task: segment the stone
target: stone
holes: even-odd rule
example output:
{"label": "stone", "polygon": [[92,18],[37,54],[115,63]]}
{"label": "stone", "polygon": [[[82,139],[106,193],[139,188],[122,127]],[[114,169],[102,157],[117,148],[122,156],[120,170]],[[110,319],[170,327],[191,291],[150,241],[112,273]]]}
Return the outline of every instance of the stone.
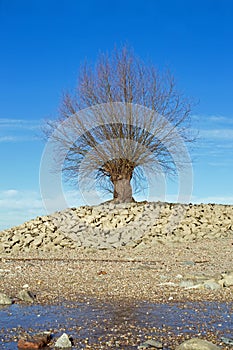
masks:
{"label": "stone", "polygon": [[196,284],[191,280],[184,280],[180,282],[179,286],[183,288],[189,288],[194,286]]}
{"label": "stone", "polygon": [[176,350],[220,350],[220,348],[214,344],[208,341],[197,338],[193,338],[186,341],[185,341],[177,347],[176,346]]}
{"label": "stone", "polygon": [[0,269],[0,275],[5,275],[3,274],[8,273],[12,271],[8,269]]}
{"label": "stone", "polygon": [[98,248],[98,249],[103,250],[111,249],[111,245],[110,244],[106,242],[101,242],[103,243],[99,243]]}
{"label": "stone", "polygon": [[24,289],[24,290],[19,291],[18,295],[17,293],[17,298],[21,300],[22,301],[32,303],[35,301],[35,295],[33,293],[29,291]]}
{"label": "stone", "polygon": [[64,348],[68,349],[72,347],[72,343],[67,334],[65,333],[63,333],[62,336],[59,337],[55,343],[55,349],[56,347],[59,348]]}
{"label": "stone", "polygon": [[39,235],[39,237],[35,238],[33,242],[34,246],[39,247],[42,243],[42,239]]}
{"label": "stone", "polygon": [[0,293],[0,305],[11,305],[12,303],[12,299],[5,294],[4,293]]}
{"label": "stone", "polygon": [[228,287],[233,286],[233,271],[225,274],[223,274],[223,285],[224,287]]}
{"label": "stone", "polygon": [[189,266],[194,266],[195,264],[195,262],[191,261],[184,261],[180,264],[182,265],[186,266],[184,265]]}
{"label": "stone", "polygon": [[138,244],[135,248],[135,249],[141,251],[139,250],[143,250],[147,247],[145,243],[143,241],[139,243]]}
{"label": "stone", "polygon": [[151,339],[152,340],[148,340],[143,343],[137,347],[139,348],[137,349],[163,349],[163,344],[158,341]]}
{"label": "stone", "polygon": [[233,338],[221,337],[221,341],[225,344],[232,346],[233,346]]}
{"label": "stone", "polygon": [[107,237],[107,243],[112,244],[120,242],[119,241],[119,234],[113,234]]}
{"label": "stone", "polygon": [[[85,206],[77,208],[69,208],[51,215],[42,216],[18,226],[1,232],[0,237],[0,253],[11,253],[26,252],[35,250],[46,251],[57,251],[64,247],[75,249],[79,247],[85,248],[112,249],[124,246],[146,250],[150,246],[161,244],[199,240],[206,238],[213,239],[227,237],[233,234],[232,225],[233,206],[227,205],[226,206],[213,204],[197,205],[169,204],[161,202],[148,203],[144,202],[138,203],[117,204],[108,202],[101,205],[91,207]],[[229,287],[233,285],[233,279],[228,273],[218,279],[214,278],[220,286]],[[184,261],[180,264],[191,268],[196,262],[193,261]],[[104,235],[107,228],[109,235]]]}
{"label": "stone", "polygon": [[50,341],[51,340],[51,336],[50,332],[45,332],[43,333],[39,333],[33,336],[31,336],[27,335],[26,337],[19,339],[18,344],[17,342],[18,349],[26,349],[31,350],[36,349],[40,349],[46,346]]}
{"label": "stone", "polygon": [[216,281],[212,279],[210,280],[205,281],[203,285],[205,289],[216,290],[220,289],[221,287],[221,285],[216,282]]}

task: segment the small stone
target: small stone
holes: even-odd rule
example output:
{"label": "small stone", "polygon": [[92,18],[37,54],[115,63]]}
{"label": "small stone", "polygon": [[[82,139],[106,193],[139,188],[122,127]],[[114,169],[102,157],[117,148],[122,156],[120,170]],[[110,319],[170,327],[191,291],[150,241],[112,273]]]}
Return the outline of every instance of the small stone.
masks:
{"label": "small stone", "polygon": [[151,339],[152,340],[148,340],[143,343],[137,347],[139,348],[137,349],[161,349],[163,348],[163,344],[158,341]]}
{"label": "small stone", "polygon": [[135,250],[144,250],[146,247],[145,241],[144,243],[143,241],[139,243],[135,248]]}
{"label": "small stone", "polygon": [[195,262],[191,261],[183,261],[181,264],[185,266],[194,266],[195,264]]}
{"label": "small stone", "polygon": [[23,289],[25,290],[21,290],[17,295],[17,298],[21,300],[22,301],[26,302],[33,303],[35,299],[35,295],[31,292],[27,290]]}
{"label": "small stone", "polygon": [[233,338],[221,337],[221,341],[226,344],[232,346],[233,346]]}
{"label": "small stone", "polygon": [[40,349],[46,346],[49,342],[51,338],[51,336],[49,332],[44,332],[46,333],[40,333],[30,337],[30,336],[25,337],[27,338],[23,338],[19,339],[17,346],[18,346],[18,349],[29,349],[31,350],[36,349]]}
{"label": "small stone", "polygon": [[223,285],[224,287],[228,287],[233,286],[233,272],[229,272],[229,273],[223,275]]}
{"label": "small stone", "polygon": [[212,280],[208,280],[204,282],[204,288],[207,289],[213,290],[217,290],[221,288],[220,283],[219,285],[216,281]]}
{"label": "small stone", "polygon": [[192,338],[184,342],[177,347],[176,350],[220,350],[220,348],[214,344],[208,341],[196,338]]}
{"label": "small stone", "polygon": [[12,302],[11,298],[6,295],[7,294],[1,293],[0,294],[0,305],[11,305],[12,303]]}
{"label": "small stone", "polygon": [[195,283],[191,280],[184,280],[180,282],[179,286],[183,288],[189,288],[195,285]]}
{"label": "small stone", "polygon": [[59,348],[71,348],[72,346],[72,344],[67,334],[65,333],[63,333],[62,336],[59,337],[56,342],[54,346]]}
{"label": "small stone", "polygon": [[106,275],[107,273],[108,272],[102,270],[96,273],[99,275]]}

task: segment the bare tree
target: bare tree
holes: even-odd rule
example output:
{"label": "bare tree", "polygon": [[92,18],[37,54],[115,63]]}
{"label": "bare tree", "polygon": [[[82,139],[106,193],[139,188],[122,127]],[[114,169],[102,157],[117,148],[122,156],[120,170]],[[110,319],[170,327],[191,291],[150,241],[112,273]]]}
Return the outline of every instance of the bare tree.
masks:
{"label": "bare tree", "polygon": [[54,141],[57,146],[57,156],[65,153],[63,171],[67,179],[78,183],[78,178],[84,178],[91,174],[102,188],[112,191],[114,200],[118,202],[133,201],[132,181],[136,186],[141,181],[145,167],[149,168],[155,172],[159,169],[165,173],[174,175],[179,167],[184,165],[184,160],[182,159],[183,145],[194,140],[190,135],[189,119],[191,110],[189,102],[176,88],[173,76],[167,71],[161,74],[152,64],[146,64],[134,54],[132,50],[125,46],[120,49],[116,49],[110,54],[101,54],[94,66],[86,63],[80,69],[77,87],[73,94],[68,93],[64,96],[58,120],[47,125],[47,133]]}

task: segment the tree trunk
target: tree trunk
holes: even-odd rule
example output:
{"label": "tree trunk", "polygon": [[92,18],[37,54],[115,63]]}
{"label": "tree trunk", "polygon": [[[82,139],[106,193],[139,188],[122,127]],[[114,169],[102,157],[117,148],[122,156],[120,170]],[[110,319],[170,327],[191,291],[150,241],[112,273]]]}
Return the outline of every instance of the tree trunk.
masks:
{"label": "tree trunk", "polygon": [[130,183],[130,179],[122,178],[118,179],[117,179],[113,182],[114,188],[114,202],[121,203],[129,202],[133,202],[134,200],[132,196],[132,188]]}
{"label": "tree trunk", "polygon": [[134,202],[132,195],[131,178],[132,180],[133,173],[135,166],[135,164],[127,159],[121,158],[115,159],[110,160],[103,165],[102,170],[105,175],[109,176],[114,188],[113,199],[114,202],[119,203],[130,202]]}

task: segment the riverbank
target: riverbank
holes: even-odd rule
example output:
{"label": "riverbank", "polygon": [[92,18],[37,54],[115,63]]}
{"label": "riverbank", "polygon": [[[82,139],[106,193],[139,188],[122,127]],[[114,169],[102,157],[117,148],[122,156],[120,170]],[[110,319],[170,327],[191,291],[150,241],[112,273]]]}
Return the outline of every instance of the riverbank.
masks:
{"label": "riverbank", "polygon": [[[233,271],[232,261],[233,237],[214,239],[205,239],[195,242],[185,242],[161,244],[151,247],[147,246],[132,248],[123,247],[119,249],[109,250],[85,249],[70,250],[65,248],[59,253],[34,251],[34,253],[0,254],[0,263],[1,291],[13,298],[17,296],[18,290],[27,289],[36,295],[36,302],[43,303],[55,303],[63,301],[78,301],[86,297],[93,297],[105,300],[144,300],[156,303],[167,303],[191,301],[211,301],[226,302],[233,299],[233,286],[222,283],[225,272]],[[209,285],[204,285],[203,281],[210,281]],[[219,283],[219,288],[215,283]]]}

